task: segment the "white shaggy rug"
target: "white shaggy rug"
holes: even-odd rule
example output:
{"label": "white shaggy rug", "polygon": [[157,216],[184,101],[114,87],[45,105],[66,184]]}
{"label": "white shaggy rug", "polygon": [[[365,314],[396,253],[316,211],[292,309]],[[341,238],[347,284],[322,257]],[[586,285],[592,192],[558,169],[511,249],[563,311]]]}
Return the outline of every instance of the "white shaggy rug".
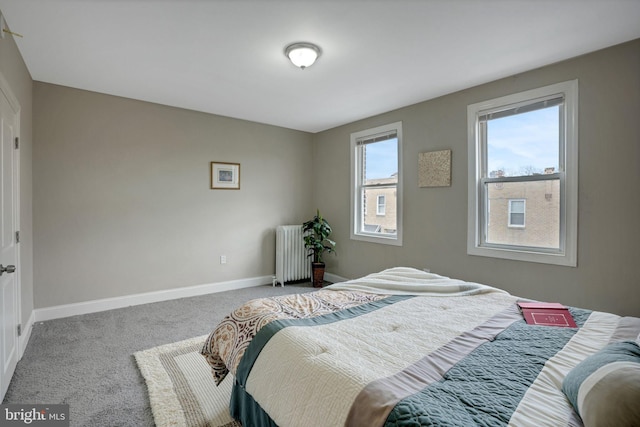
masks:
{"label": "white shaggy rug", "polygon": [[210,368],[204,358],[199,352],[207,336],[205,335],[135,353],[134,355],[140,370],[146,382],[152,410],[155,422],[158,427],[170,426],[175,427],[241,427],[240,423],[233,420],[229,414],[229,401],[233,379],[230,374],[217,388],[214,382]]}

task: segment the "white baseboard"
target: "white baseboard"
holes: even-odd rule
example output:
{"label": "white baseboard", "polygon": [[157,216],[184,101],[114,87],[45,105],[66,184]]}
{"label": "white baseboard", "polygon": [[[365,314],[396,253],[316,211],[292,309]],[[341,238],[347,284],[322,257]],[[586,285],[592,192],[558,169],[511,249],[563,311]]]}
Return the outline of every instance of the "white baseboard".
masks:
{"label": "white baseboard", "polygon": [[26,323],[22,328],[22,333],[19,338],[19,350],[18,359],[21,359],[26,349],[29,340],[31,335],[33,325],[35,321],[35,311],[32,311],[30,316]]}
{"label": "white baseboard", "polygon": [[[23,327],[24,332],[20,339],[21,351],[24,352],[34,323],[77,315],[86,314],[144,304],[209,294],[213,293],[272,284],[274,275],[258,277],[206,284],[123,296],[62,305],[36,309],[32,313],[27,324]],[[342,282],[349,279],[330,273],[326,272],[325,279],[333,283]]]}
{"label": "white baseboard", "polygon": [[[36,309],[30,318],[37,322],[50,320],[72,316],[92,313],[131,306],[164,301],[213,293],[271,284],[273,275],[265,276],[229,281],[192,286],[116,297]],[[25,348],[28,337],[24,343]],[[30,334],[31,327],[28,328]]]}

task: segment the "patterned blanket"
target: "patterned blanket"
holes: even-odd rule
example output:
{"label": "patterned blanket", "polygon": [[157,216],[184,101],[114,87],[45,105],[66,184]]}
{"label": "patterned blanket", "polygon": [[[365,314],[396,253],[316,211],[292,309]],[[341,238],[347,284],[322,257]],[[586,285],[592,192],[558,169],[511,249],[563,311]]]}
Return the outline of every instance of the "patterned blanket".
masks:
{"label": "patterned blanket", "polygon": [[405,295],[460,296],[494,292],[505,293],[503,291],[484,285],[456,280],[407,267],[396,267],[358,279],[329,286],[324,290],[308,294],[297,294],[252,300],[231,312],[210,335],[201,351],[212,368],[214,379],[218,385],[230,371],[234,374],[241,359],[250,342],[261,328],[276,320],[288,320],[310,318],[347,309],[384,298],[389,295]]}
{"label": "patterned blanket", "polygon": [[[571,309],[579,328],[564,328],[527,325],[516,307],[517,297],[488,287],[464,286],[454,290],[460,283],[448,282],[438,297],[381,294],[340,290],[324,290],[309,294],[256,300],[235,311],[212,333],[203,350],[218,381],[230,370],[236,379],[231,406],[232,415],[250,425],[287,426],[412,426],[416,425],[549,426],[578,426],[582,425],[559,388],[566,373],[587,355],[598,351],[615,335],[620,335],[620,317],[610,314]],[[420,275],[418,270],[409,271],[398,270],[398,283],[390,288],[401,288],[408,273]],[[426,292],[437,294],[437,287],[433,281]],[[385,280],[391,280],[395,271],[385,271]],[[368,278],[366,287],[377,281]],[[445,280],[439,276],[424,280]]]}
{"label": "patterned blanket", "polygon": [[235,375],[238,365],[251,341],[259,330],[268,324],[276,320],[301,319],[315,317],[353,307],[384,298],[385,296],[365,293],[328,291],[324,290],[306,294],[297,294],[251,300],[228,314],[207,339],[201,352],[211,367],[216,384],[220,384],[230,371]]}

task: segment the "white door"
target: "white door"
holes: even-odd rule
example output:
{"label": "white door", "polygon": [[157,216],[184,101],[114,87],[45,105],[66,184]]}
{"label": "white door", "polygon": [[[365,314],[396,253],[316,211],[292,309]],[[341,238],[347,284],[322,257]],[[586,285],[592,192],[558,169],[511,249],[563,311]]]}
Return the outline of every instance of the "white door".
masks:
{"label": "white door", "polygon": [[18,153],[16,149],[16,138],[18,131],[18,112],[17,103],[6,87],[6,81],[2,78],[0,82],[0,195],[0,331],[0,361],[1,365],[0,380],[0,397],[4,397],[18,360],[18,336],[19,310],[18,306],[19,290],[19,282],[16,270],[18,255],[16,229],[17,229],[18,171]]}

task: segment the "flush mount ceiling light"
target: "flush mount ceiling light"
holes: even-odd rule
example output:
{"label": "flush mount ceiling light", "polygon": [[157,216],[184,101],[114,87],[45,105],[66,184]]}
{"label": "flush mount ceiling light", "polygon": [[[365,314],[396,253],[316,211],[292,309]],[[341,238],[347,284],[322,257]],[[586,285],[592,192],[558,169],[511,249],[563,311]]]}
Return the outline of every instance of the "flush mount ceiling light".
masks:
{"label": "flush mount ceiling light", "polygon": [[303,42],[304,43],[294,43],[287,46],[284,51],[285,54],[294,65],[302,69],[311,66],[321,54],[321,49],[315,44]]}

